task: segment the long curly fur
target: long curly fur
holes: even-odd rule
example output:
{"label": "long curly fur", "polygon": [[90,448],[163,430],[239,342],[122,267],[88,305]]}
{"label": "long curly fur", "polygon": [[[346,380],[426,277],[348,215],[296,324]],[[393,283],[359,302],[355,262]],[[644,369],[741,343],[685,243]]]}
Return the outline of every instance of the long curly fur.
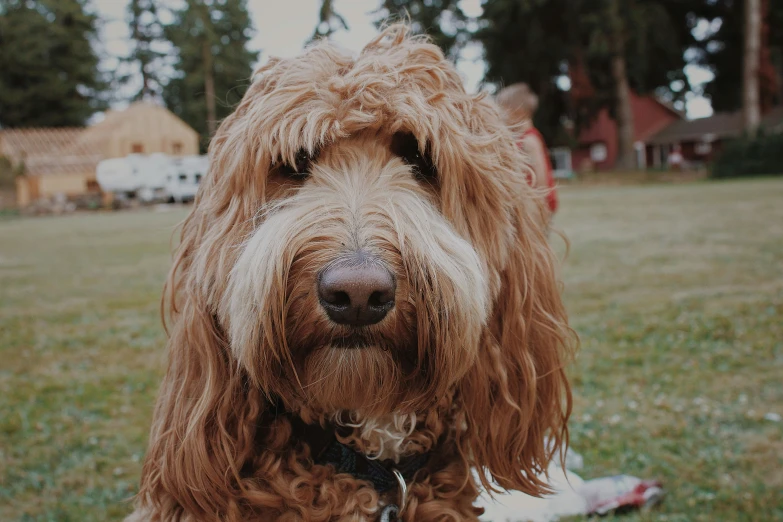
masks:
{"label": "long curly fur", "polygon": [[[456,72],[437,47],[396,25],[388,27],[354,59],[324,41],[295,59],[273,60],[260,69],[237,111],[223,122],[210,147],[210,168],[184,226],[163,302],[169,321],[169,362],[155,411],[136,510],[129,521],[376,521],[384,503],[396,501],[396,493],[380,496],[370,484],[312,462],[307,444],[292,439],[289,417],[274,415],[273,402],[307,423],[339,423],[353,431],[342,440],[378,459],[431,450],[432,458],[409,485],[407,507],[400,517],[407,522],[477,520],[481,510],[472,505],[479,491],[470,469],[476,468],[485,488],[493,480],[502,487],[539,495],[547,490],[540,474],[566,442],[571,396],[564,370],[574,344],[561,300],[555,260],[547,241],[542,197],[525,183],[526,163],[490,97],[467,95]],[[376,255],[396,277],[396,306],[383,321],[366,329],[371,346],[359,350],[331,345],[347,328],[330,322],[319,306],[315,286],[321,268],[358,249]],[[412,168],[391,152],[394,135],[410,132],[438,169],[438,181],[420,181]],[[307,180],[285,178],[278,166],[293,163],[302,148],[314,158]]]}

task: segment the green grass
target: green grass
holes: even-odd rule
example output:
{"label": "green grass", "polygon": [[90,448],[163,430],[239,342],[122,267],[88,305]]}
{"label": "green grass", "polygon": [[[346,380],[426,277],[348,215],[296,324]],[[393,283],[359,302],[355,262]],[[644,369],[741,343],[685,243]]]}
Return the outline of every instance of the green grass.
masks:
{"label": "green grass", "polygon": [[[622,518],[629,521],[783,520],[783,424],[763,419],[766,413],[783,414],[783,180],[754,181],[627,187],[565,188],[556,224],[570,237],[571,250],[563,271],[571,319],[582,340],[582,350],[571,371],[576,400],[572,426],[572,446],[585,457],[584,478],[623,473],[662,479],[669,493],[660,509]],[[185,214],[178,211],[167,213],[141,212],[0,220],[0,520],[119,520],[129,510],[124,500],[135,492],[155,394],[165,360],[157,300],[168,265],[170,231]]]}

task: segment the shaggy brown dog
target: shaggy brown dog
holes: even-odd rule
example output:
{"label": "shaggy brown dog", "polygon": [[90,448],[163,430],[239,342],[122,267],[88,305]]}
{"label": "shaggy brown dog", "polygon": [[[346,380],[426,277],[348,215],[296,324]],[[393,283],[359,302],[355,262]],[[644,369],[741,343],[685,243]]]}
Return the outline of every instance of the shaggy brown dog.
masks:
{"label": "shaggy brown dog", "polygon": [[[169,362],[157,405],[135,513],[129,520],[172,521],[376,521],[389,503],[402,506],[402,521],[477,520],[475,467],[486,487],[492,478],[502,487],[537,494],[546,489],[538,475],[566,440],[571,395],[563,369],[573,346],[556,278],[554,257],[545,237],[543,199],[525,184],[525,162],[489,97],[467,95],[455,70],[436,46],[407,35],[407,28],[398,24],[387,29],[354,59],[325,42],[294,59],[273,61],[262,67],[240,106],[221,126],[210,147],[211,166],[185,224],[168,286],[170,323]],[[318,440],[332,435],[351,459],[388,470],[407,467],[407,494],[401,487],[384,488],[321,458]]]}

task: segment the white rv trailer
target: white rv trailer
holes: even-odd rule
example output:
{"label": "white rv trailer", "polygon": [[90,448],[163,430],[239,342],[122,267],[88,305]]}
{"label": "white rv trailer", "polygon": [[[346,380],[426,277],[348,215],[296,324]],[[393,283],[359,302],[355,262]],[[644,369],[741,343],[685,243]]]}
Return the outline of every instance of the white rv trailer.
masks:
{"label": "white rv trailer", "polygon": [[206,173],[208,168],[208,156],[186,156],[184,157],[172,158],[167,167],[165,173],[165,190],[169,201],[183,202],[192,200],[195,196],[200,182]]}
{"label": "white rv trailer", "polygon": [[97,165],[96,178],[103,191],[110,192],[123,197],[130,198],[138,197],[145,201],[152,201],[155,195],[166,196],[163,192],[165,185],[165,170],[170,160],[169,156],[162,154],[145,155],[133,154],[123,158],[117,158],[102,161]]}
{"label": "white rv trailer", "polygon": [[142,155],[134,154],[126,157],[106,160],[98,164],[96,178],[103,191],[110,192],[124,198],[136,198],[145,203],[160,201],[173,201],[180,202],[192,200],[195,195],[200,180],[206,172],[208,163],[206,156],[171,157],[165,154]]}

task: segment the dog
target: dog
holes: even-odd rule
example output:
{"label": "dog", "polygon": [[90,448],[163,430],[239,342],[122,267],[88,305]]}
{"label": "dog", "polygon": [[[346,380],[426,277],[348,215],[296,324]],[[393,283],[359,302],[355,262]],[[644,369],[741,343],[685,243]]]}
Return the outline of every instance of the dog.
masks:
{"label": "dog", "polygon": [[273,59],[259,69],[237,110],[222,123],[210,146],[210,167],[187,218],[163,298],[168,325],[168,366],[159,394],[132,521],[475,521],[483,510],[473,505],[480,488],[518,490],[535,496],[548,491],[543,472],[567,442],[571,394],[565,371],[575,343],[561,298],[556,259],[547,241],[544,197],[526,184],[528,166],[490,96],[466,94],[458,73],[436,46],[399,24],[388,26],[354,58],[323,41],[293,59]]}

